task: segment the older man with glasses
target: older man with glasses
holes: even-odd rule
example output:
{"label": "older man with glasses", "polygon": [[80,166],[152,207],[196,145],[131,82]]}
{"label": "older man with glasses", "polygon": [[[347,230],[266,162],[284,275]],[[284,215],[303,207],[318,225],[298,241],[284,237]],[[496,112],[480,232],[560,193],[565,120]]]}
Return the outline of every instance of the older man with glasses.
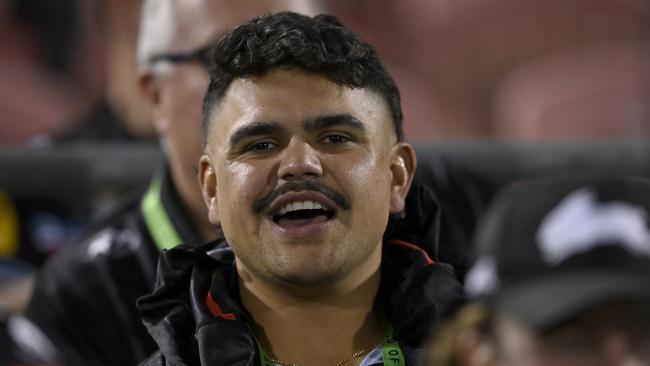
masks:
{"label": "older man with glasses", "polygon": [[196,176],[199,158],[202,152],[201,131],[201,109],[203,94],[207,86],[211,44],[230,28],[253,16],[283,10],[291,10],[309,14],[316,13],[315,2],[300,0],[246,0],[198,1],[146,0],[143,5],[138,50],[139,84],[150,105],[153,121],[165,154],[165,164],[144,193],[130,200],[106,219],[96,224],[78,244],[49,262],[37,277],[33,294],[24,317],[15,317],[10,331],[16,343],[33,356],[47,362],[70,365],[132,365],[141,361],[153,351],[154,344],[136,314],[135,299],[153,288],[158,251],[183,243],[194,245],[216,238],[215,229],[208,221]]}

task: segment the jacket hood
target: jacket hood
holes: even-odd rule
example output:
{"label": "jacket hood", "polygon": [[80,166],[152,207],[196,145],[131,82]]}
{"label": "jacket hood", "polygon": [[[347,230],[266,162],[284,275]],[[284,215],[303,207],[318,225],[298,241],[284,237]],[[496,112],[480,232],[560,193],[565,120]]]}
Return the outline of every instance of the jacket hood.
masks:
{"label": "jacket hood", "polygon": [[[250,351],[256,348],[255,340],[246,325],[247,314],[239,304],[239,298],[233,262],[234,256],[225,243],[217,245],[218,251],[211,256],[206,253],[210,249],[215,249],[215,242],[201,247],[193,247],[184,245],[162,252],[158,265],[156,286],[153,293],[138,299],[137,306],[144,324],[160,349],[158,357],[163,356],[166,365],[194,365],[207,364],[254,365],[254,352]],[[218,360],[211,359],[210,355],[220,355]],[[213,297],[218,297],[218,304]]]}
{"label": "jacket hood", "polygon": [[438,263],[432,260],[424,250],[414,244],[398,240],[393,240],[384,246],[381,287],[379,296],[382,300],[389,320],[394,327],[394,337],[403,345],[416,348],[420,347],[423,340],[427,339],[440,317],[453,311],[461,304],[463,297],[462,287],[452,266],[444,263]]}

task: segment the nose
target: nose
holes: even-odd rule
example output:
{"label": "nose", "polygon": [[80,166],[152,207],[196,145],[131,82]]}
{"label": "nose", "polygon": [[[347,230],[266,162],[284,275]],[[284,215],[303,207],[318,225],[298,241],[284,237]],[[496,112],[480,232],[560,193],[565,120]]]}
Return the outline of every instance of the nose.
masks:
{"label": "nose", "polygon": [[320,158],[318,152],[308,143],[297,139],[293,139],[281,154],[281,161],[278,170],[278,175],[280,179],[290,181],[311,179],[322,175],[323,170]]}

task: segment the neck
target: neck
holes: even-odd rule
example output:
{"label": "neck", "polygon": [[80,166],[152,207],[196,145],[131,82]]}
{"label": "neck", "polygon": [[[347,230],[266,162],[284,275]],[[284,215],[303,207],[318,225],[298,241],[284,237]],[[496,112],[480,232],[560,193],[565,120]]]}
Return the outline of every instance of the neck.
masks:
{"label": "neck", "polygon": [[[311,286],[307,289],[303,289],[253,280],[249,273],[240,273],[240,286],[242,301],[254,320],[251,326],[258,341],[271,358],[292,363],[330,366],[356,351],[379,344],[386,328],[382,309],[375,303],[380,281],[379,265],[369,277],[359,279],[354,272],[347,277],[354,279],[333,284]],[[358,357],[346,363],[346,366],[358,364],[364,357]]]}
{"label": "neck", "polygon": [[206,208],[201,196],[201,188],[197,181],[188,179],[181,170],[182,168],[176,166],[170,161],[170,174],[180,200],[182,206],[185,212],[189,215],[190,222],[193,223],[198,235],[202,240],[207,241],[216,239],[217,230],[207,219],[208,216]]}

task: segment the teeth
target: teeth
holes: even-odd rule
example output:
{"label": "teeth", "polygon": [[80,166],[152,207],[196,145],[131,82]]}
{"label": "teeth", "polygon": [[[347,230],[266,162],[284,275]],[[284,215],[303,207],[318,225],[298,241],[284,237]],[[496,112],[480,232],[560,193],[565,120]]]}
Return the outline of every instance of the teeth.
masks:
{"label": "teeth", "polygon": [[320,203],[312,201],[302,201],[296,202],[289,203],[282,207],[279,214],[283,215],[289,212],[300,210],[309,209],[325,209]]}

